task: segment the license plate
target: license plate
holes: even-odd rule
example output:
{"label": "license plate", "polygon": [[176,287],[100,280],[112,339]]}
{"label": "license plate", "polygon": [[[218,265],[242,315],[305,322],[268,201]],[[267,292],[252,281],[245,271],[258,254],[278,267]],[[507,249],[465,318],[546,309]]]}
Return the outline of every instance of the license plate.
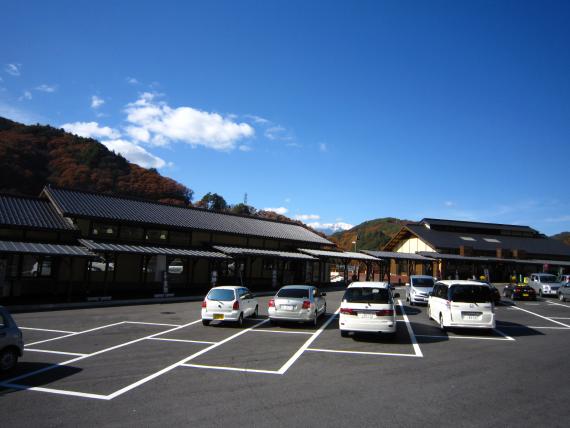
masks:
{"label": "license plate", "polygon": [[214,320],[223,320],[224,318],[224,314],[214,314],[213,317]]}
{"label": "license plate", "polygon": [[468,315],[463,317],[465,318],[463,319],[470,320],[476,320],[480,317],[472,315]]}
{"label": "license plate", "polygon": [[530,295],[527,293],[523,293],[522,295],[523,297],[527,297]]}
{"label": "license plate", "polygon": [[374,316],[374,314],[366,313],[360,313],[358,314],[359,318],[372,319]]}
{"label": "license plate", "polygon": [[292,305],[282,305],[279,307],[283,310],[285,310],[290,311],[294,309],[294,306]]}

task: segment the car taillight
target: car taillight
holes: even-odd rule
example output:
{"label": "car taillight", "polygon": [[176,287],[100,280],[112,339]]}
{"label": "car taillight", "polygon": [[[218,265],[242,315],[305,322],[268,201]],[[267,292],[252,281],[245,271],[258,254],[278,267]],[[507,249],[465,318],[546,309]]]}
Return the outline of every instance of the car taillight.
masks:
{"label": "car taillight", "polygon": [[240,307],[239,303],[240,302],[236,300],[233,304],[233,305],[232,309],[235,310],[239,310]]}
{"label": "car taillight", "polygon": [[376,316],[393,316],[394,314],[394,310],[390,309],[386,310],[384,310],[376,311]]}
{"label": "car taillight", "polygon": [[207,306],[206,300],[205,300],[203,301],[202,302],[201,307],[204,308],[208,307]]}
{"label": "car taillight", "polygon": [[357,312],[354,310],[350,308],[341,308],[340,311],[341,314],[350,315],[357,315]]}
{"label": "car taillight", "polygon": [[275,301],[274,299],[270,299],[268,303],[268,307],[275,307]]}
{"label": "car taillight", "polygon": [[309,309],[311,304],[311,302],[307,300],[305,300],[302,305],[302,309]]}
{"label": "car taillight", "polygon": [[450,309],[451,307],[451,302],[447,300],[445,303],[447,309]]}

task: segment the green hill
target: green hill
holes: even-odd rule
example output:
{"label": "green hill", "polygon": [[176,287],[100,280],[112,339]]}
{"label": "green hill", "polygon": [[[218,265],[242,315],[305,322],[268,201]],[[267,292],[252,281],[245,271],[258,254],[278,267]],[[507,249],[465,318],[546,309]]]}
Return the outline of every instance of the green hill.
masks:
{"label": "green hill", "polygon": [[351,243],[356,240],[358,250],[376,250],[380,249],[401,229],[402,225],[409,222],[408,220],[402,220],[395,218],[387,217],[364,222],[346,231],[338,232],[330,236],[329,239],[336,243],[341,248],[345,250],[354,250],[354,244]]}
{"label": "green hill", "polygon": [[561,232],[561,233],[551,236],[551,238],[557,239],[568,245],[570,245],[570,232]]}

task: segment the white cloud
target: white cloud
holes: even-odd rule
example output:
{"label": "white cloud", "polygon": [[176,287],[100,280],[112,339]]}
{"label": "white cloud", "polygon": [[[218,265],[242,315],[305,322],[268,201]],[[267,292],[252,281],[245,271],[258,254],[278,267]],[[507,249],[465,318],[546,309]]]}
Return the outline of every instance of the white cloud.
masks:
{"label": "white cloud", "polygon": [[138,100],[127,105],[126,111],[127,115],[127,120],[132,126],[146,130],[151,135],[147,143],[158,146],[168,145],[172,142],[183,142],[195,146],[202,146],[222,151],[229,151],[237,148],[237,141],[254,135],[255,131],[248,123],[237,123],[219,114],[202,111],[191,107],[181,107],[173,108],[164,102],[154,100],[158,94],[145,92],[141,95]]}
{"label": "white cloud", "polygon": [[52,85],[42,84],[33,89],[41,92],[52,93],[56,91],[57,89],[57,85]]}
{"label": "white cloud", "polygon": [[256,115],[252,115],[248,114],[248,115],[243,116],[253,121],[254,123],[259,124],[267,124],[270,122],[269,120],[262,117]]}
{"label": "white cloud", "polygon": [[456,205],[455,202],[451,201],[445,201],[444,204],[446,207],[454,207]]}
{"label": "white cloud", "polygon": [[286,203],[290,203],[291,202],[291,198],[288,197],[284,199],[285,204]]}
{"label": "white cloud", "polygon": [[130,137],[137,141],[148,143],[150,139],[150,135],[149,131],[144,128],[138,127],[130,126],[125,128],[125,130]]}
{"label": "white cloud", "polygon": [[21,74],[20,67],[21,69],[21,64],[11,63],[9,64],[7,64],[4,69],[6,73],[7,73],[13,76],[20,76]]}
{"label": "white cloud", "polygon": [[311,222],[313,223],[308,223],[306,224],[314,229],[321,230],[330,230],[334,232],[340,231],[343,230],[348,230],[354,227],[354,225],[342,222],[333,223],[329,223]]}
{"label": "white cloud", "polygon": [[116,139],[112,140],[102,141],[105,146],[111,150],[124,156],[128,160],[141,166],[147,168],[161,168],[166,166],[166,162],[162,159],[150,153],[143,148],[131,142],[120,139]]}
{"label": "white cloud", "polygon": [[0,100],[0,116],[19,122],[26,124],[30,124],[44,122],[45,119],[35,114],[12,106],[4,103]]}
{"label": "white cloud", "polygon": [[105,126],[101,126],[96,122],[76,122],[72,123],[67,123],[60,126],[67,131],[82,137],[91,138],[103,138],[116,139],[121,136],[120,132],[110,127]]}
{"label": "white cloud", "polygon": [[320,216],[315,214],[300,214],[295,216],[295,219],[303,221],[310,220],[319,220],[320,218]]}
{"label": "white cloud", "polygon": [[32,93],[29,91],[27,90],[17,99],[20,100],[20,101],[25,99],[26,100],[31,100],[32,98]]}
{"label": "white cloud", "polygon": [[139,82],[136,78],[132,77],[127,77],[126,80],[128,84],[135,85],[139,84]]}
{"label": "white cloud", "polygon": [[286,141],[291,141],[292,137],[286,134],[287,130],[283,126],[277,125],[267,128],[264,133],[265,137],[271,140]]}
{"label": "white cloud", "polygon": [[105,102],[105,100],[101,98],[96,95],[93,95],[91,98],[91,108],[96,109],[97,109],[102,106]]}
{"label": "white cloud", "polygon": [[253,150],[254,149],[250,146],[246,145],[241,145],[237,148],[241,151],[244,152],[249,152]]}
{"label": "white cloud", "polygon": [[553,217],[545,219],[545,221],[550,223],[565,222],[570,222],[570,215],[564,215],[557,217]]}
{"label": "white cloud", "polygon": [[288,208],[284,207],[279,207],[277,208],[266,208],[262,209],[265,211],[269,211],[274,212],[281,215],[284,215],[289,211]]}
{"label": "white cloud", "polygon": [[326,144],[324,143],[319,143],[319,150],[322,152],[327,152],[328,150],[328,148]]}

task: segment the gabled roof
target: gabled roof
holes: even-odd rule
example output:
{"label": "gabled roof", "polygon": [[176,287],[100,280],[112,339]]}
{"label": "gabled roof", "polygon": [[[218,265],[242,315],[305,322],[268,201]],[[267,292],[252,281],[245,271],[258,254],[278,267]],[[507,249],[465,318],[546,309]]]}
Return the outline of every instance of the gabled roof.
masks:
{"label": "gabled roof", "polygon": [[503,231],[512,231],[529,233],[538,234],[538,231],[527,226],[521,225],[512,225],[493,223],[488,223],[468,221],[452,220],[425,218],[420,221],[420,224],[427,224],[431,227],[446,227],[462,229],[486,230]]}
{"label": "gabled roof", "polygon": [[430,261],[432,260],[419,254],[411,253],[405,253],[384,251],[362,250],[363,253],[370,255],[377,258],[384,259],[398,259],[405,260],[426,261]]}
{"label": "gabled roof", "polygon": [[46,187],[44,193],[64,216],[79,218],[88,218],[103,221],[112,221],[136,223],[158,227],[170,227],[191,230],[198,230],[212,232],[219,232],[254,237],[280,239],[301,242],[328,245],[333,245],[330,241],[299,225],[289,223],[223,213],[218,213],[196,208],[188,208],[144,200],[113,196],[88,192]]}
{"label": "gabled roof", "polygon": [[0,195],[0,226],[24,227],[51,230],[75,230],[74,226],[60,215],[57,212],[48,200],[39,198],[25,197],[6,195]]}

